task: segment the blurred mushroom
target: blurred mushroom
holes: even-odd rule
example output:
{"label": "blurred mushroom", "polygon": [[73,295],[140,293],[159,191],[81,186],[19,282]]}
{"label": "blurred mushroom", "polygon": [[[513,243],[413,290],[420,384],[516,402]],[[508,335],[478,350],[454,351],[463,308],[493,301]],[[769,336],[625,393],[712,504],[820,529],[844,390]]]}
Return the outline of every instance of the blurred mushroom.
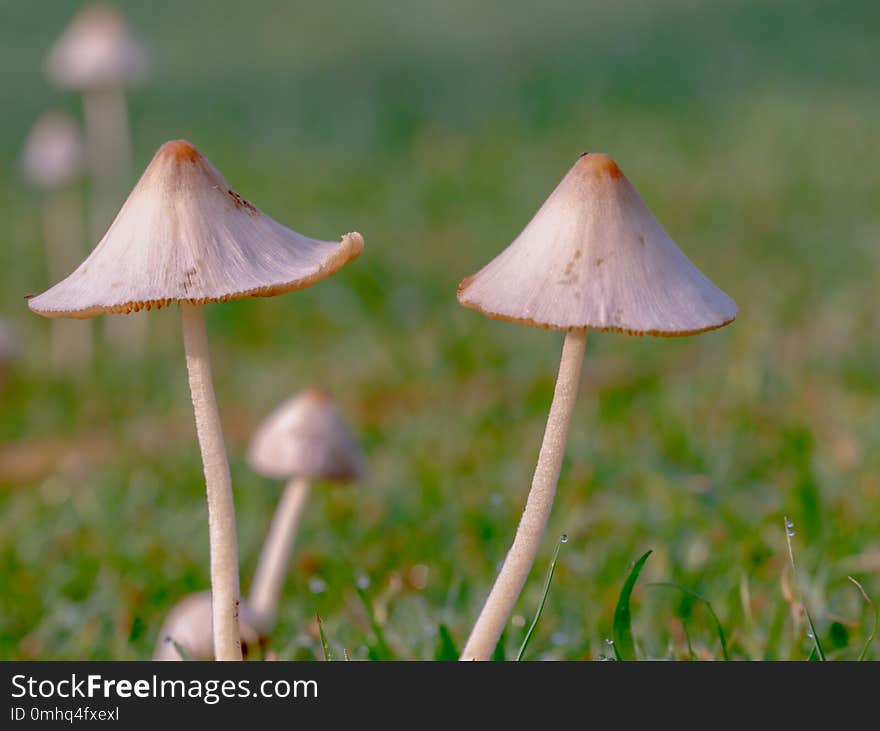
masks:
{"label": "blurred mushroom", "polygon": [[614,161],[606,154],[584,153],[513,243],[476,274],[463,280],[458,289],[458,301],[495,319],[566,332],[556,386],[528,500],[511,547],[461,656],[465,660],[490,658],[532,566],[551,510],[578,386],[588,328],[638,335],[683,336],[711,330],[730,323],[737,315],[736,303],[708,280],[676,246]]}
{"label": "blurred mushroom", "polygon": [[[148,74],[148,62],[144,47],[132,34],[122,13],[113,5],[101,1],[87,5],[77,14],[49,51],[44,69],[51,83],[61,89],[80,93],[83,101],[88,165],[93,176],[91,194],[90,219],[90,234],[93,241],[99,239],[110,223],[131,177],[131,143],[125,89],[143,82]],[[121,318],[111,317],[107,323],[107,335],[115,347],[131,351],[141,350],[146,339],[147,321],[145,316],[137,316],[122,323]]]}
{"label": "blurred mushroom", "polygon": [[260,636],[268,636],[274,628],[281,591],[287,571],[290,555],[312,483],[317,481],[348,482],[361,480],[364,472],[362,455],[354,435],[332,397],[322,388],[312,387],[285,401],[262,422],[252,438],[247,457],[249,463],[256,472],[266,477],[289,480],[275,513],[259,559],[247,601]]}
{"label": "blurred mushroom", "polygon": [[[156,661],[209,661],[214,659],[214,650],[212,636],[212,608],[211,593],[207,591],[186,595],[169,613],[161,629],[153,657]],[[244,655],[259,644],[259,638],[256,632],[247,605],[242,603],[239,621],[242,650]]]}
{"label": "blurred mushroom", "polygon": [[[257,473],[270,478],[290,479],[276,509],[259,559],[249,597],[241,603],[240,623],[243,647],[264,644],[274,630],[280,595],[297,531],[312,481],[349,482],[363,477],[363,459],[355,438],[331,396],[321,388],[313,387],[285,401],[264,420],[255,433],[248,452],[248,460]],[[154,655],[155,660],[208,660],[212,658],[210,593],[204,592],[186,597],[172,609],[163,625]]]}
{"label": "blurred mushroom", "polygon": [[241,659],[237,617],[239,594],[238,567],[233,499],[227,456],[212,381],[203,304],[255,296],[268,297],[307,287],[329,276],[360,254],[364,241],[358,233],[345,234],[339,242],[320,241],[304,237],[269,218],[228,186],[220,172],[189,142],[180,139],[162,145],[107,232],[88,258],[68,277],[44,293],[29,300],[30,310],[47,317],[88,318],[107,313],[124,313],[179,303],[190,386],[207,487],[211,551],[214,645],[217,660]]}
{"label": "blurred mushroom", "polygon": [[[77,185],[81,180],[84,169],[84,154],[80,130],[75,120],[63,111],[46,112],[36,121],[29,134],[24,147],[21,160],[22,175],[28,184],[42,192],[43,233],[46,251],[49,280],[56,281],[72,270],[83,255],[84,233],[81,192]],[[83,371],[90,366],[92,355],[92,324],[57,320],[51,324],[51,360],[55,373]]]}

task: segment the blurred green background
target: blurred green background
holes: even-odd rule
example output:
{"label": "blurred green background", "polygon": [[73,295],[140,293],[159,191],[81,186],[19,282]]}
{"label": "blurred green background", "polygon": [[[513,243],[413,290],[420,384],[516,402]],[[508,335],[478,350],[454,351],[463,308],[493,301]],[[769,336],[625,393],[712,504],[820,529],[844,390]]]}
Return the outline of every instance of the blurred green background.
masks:
{"label": "blurred green background", "polygon": [[[735,658],[806,659],[812,647],[791,591],[783,516],[792,518],[800,589],[830,657],[855,658],[870,631],[870,611],[846,575],[853,575],[880,602],[880,349],[877,289],[880,272],[880,98],[877,82],[880,5],[870,0],[541,2],[249,2],[156,0],[118,3],[153,53],[151,81],[128,94],[138,174],[162,142],[182,136],[194,142],[239,192],[276,219],[308,235],[327,239],[356,228],[367,240],[363,256],[329,280],[299,293],[208,307],[218,397],[228,438],[238,515],[243,588],[247,586],[281,484],[256,477],[242,460],[248,437],[259,420],[283,398],[312,383],[333,391],[363,439],[371,470],[367,485],[317,490],[298,540],[273,648],[280,658],[322,658],[314,618],[319,611],[334,649],[354,657],[433,658],[442,623],[461,646],[513,536],[540,443],[563,339],[560,334],[491,321],[456,304],[455,287],[513,239],[582,150],[610,152],[687,255],[741,306],[737,322],[717,332],[675,340],[592,334],[557,501],[541,554],[504,640],[509,656],[518,646],[536,607],[556,536],[569,535],[529,658],[596,659],[605,654],[618,592],[635,557],[654,548],[634,594],[634,632],[642,657],[720,657],[719,641],[705,607],[653,582],[674,582],[711,600]],[[81,380],[55,377],[48,366],[48,322],[28,312],[22,296],[48,287],[38,197],[23,185],[15,167],[27,130],[39,112],[58,106],[80,115],[79,99],[53,91],[41,75],[44,56],[79,4],[0,0],[0,314],[17,332],[23,349],[0,394],[0,658],[148,659],[165,613],[183,594],[208,587],[208,541],[203,479],[189,402],[177,311],[152,312],[149,350],[137,360],[101,345],[95,369]],[[355,588],[369,578],[365,606]]]}

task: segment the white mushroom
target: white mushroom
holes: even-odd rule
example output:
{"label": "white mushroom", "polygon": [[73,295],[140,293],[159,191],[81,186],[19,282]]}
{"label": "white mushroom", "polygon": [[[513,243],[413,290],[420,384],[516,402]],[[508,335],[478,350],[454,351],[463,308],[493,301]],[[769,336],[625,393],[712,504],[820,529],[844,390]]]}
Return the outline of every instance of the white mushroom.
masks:
{"label": "white mushroom", "polygon": [[[82,178],[85,166],[83,145],[80,130],[75,120],[64,112],[54,111],[41,115],[34,124],[27,138],[21,157],[22,174],[27,183],[43,193],[43,236],[46,249],[48,275],[52,281],[60,279],[72,270],[83,255],[84,235],[81,192],[77,184]],[[92,355],[92,323],[58,322],[51,323],[51,361],[56,373],[83,371],[90,366]]]}
{"label": "white mushroom", "polygon": [[28,300],[32,311],[47,317],[87,318],[106,313],[124,313],[179,303],[190,386],[207,487],[211,550],[214,643],[217,660],[241,659],[237,618],[239,595],[237,548],[233,501],[226,450],[213,388],[203,304],[255,296],[271,296],[307,287],[327,277],[360,254],[364,241],[358,233],[345,234],[339,242],[321,241],[304,237],[271,219],[230,188],[220,172],[189,142],[178,140],[163,144],[128,198],[107,233],[85,261],[72,274],[46,292]]}
{"label": "white mushroom", "polygon": [[254,470],[266,477],[289,480],[275,513],[257,565],[248,600],[257,630],[263,636],[268,636],[274,628],[280,596],[297,530],[311,486],[315,481],[348,482],[362,479],[364,470],[362,455],[354,435],[332,397],[324,389],[313,387],[285,401],[262,422],[252,438],[247,457]]}
{"label": "white mushroom", "polygon": [[[212,605],[211,594],[208,590],[188,595],[176,604],[166,618],[161,629],[153,657],[156,661],[209,661],[214,659],[214,649],[212,635]],[[259,639],[247,606],[244,602],[241,607],[239,620],[242,649],[244,653],[259,644]]]}
{"label": "white mushroom", "polygon": [[462,660],[487,660],[491,655],[532,566],[551,511],[577,391],[588,328],[639,335],[684,336],[718,328],[731,322],[738,312],[734,301],[709,281],[676,246],[614,161],[605,154],[584,153],[513,243],[476,274],[463,280],[458,291],[458,301],[496,319],[566,332],[557,383],[528,499],[513,543],[463,651]]}
{"label": "white mushroom", "polygon": [[[79,93],[82,97],[88,163],[92,176],[90,195],[90,239],[97,240],[106,231],[123,193],[130,184],[132,159],[128,114],[125,96],[125,89],[141,84],[146,78],[149,68],[146,52],[142,44],[132,33],[122,13],[113,5],[103,2],[86,4],[76,15],[48,53],[45,68],[49,81],[58,88]],[[136,316],[125,321],[115,317],[108,318],[106,325],[108,338],[117,350],[136,352],[143,348],[147,332],[146,316]]]}

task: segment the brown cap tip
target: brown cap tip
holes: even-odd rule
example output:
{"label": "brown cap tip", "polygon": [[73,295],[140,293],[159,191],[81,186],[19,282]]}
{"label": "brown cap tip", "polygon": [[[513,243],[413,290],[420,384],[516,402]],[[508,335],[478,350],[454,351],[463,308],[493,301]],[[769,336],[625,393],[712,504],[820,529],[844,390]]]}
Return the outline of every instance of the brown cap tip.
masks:
{"label": "brown cap tip", "polygon": [[608,155],[604,153],[594,153],[584,152],[579,159],[579,165],[584,173],[588,172],[598,177],[606,176],[615,179],[623,177],[623,173],[613,159]]}
{"label": "brown cap tip", "polygon": [[164,143],[157,152],[156,158],[166,158],[174,160],[178,162],[185,162],[196,163],[203,157],[196,147],[186,140],[182,139],[178,139]]}

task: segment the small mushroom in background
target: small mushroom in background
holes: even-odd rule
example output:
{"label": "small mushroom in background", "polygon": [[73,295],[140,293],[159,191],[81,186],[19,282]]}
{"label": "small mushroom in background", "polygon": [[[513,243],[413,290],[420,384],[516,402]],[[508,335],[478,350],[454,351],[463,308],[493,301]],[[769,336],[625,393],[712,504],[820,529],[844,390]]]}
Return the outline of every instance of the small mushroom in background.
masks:
{"label": "small mushroom in background", "polygon": [[[130,184],[132,160],[131,140],[125,90],[146,81],[149,67],[146,51],[140,42],[132,33],[122,12],[108,2],[89,3],[76,15],[48,53],[45,69],[49,81],[59,89],[76,92],[82,96],[88,166],[92,176],[89,230],[91,240],[98,240],[108,227],[125,191]],[[107,335],[114,347],[135,353],[144,347],[147,331],[146,316],[136,316],[125,321],[112,316],[107,323]]]}
{"label": "small mushroom in background", "polygon": [[700,272],[676,246],[614,161],[606,154],[584,153],[512,244],[476,274],[463,280],[458,289],[458,301],[495,319],[565,332],[561,363],[542,444],[527,502],[511,547],[463,651],[461,660],[489,660],[532,566],[551,511],[578,388],[588,328],[636,335],[685,336],[719,328],[733,321],[738,311],[735,303]]}
{"label": "small mushroom in background", "polygon": [[[159,639],[152,659],[158,661],[209,661],[214,659],[214,652],[212,632],[212,607],[211,592],[203,591],[187,596],[175,605],[166,618],[160,631]],[[247,605],[243,602],[239,616],[241,643],[243,654],[247,655],[250,648],[256,647],[259,643],[259,637],[254,627]]]}
{"label": "small mushroom in background", "polygon": [[364,473],[364,460],[355,436],[331,395],[322,388],[312,387],[284,402],[265,419],[253,435],[247,456],[248,462],[255,471],[265,477],[289,480],[273,517],[257,566],[248,597],[248,604],[260,636],[269,636],[275,625],[280,597],[297,531],[311,486],[315,482],[331,482],[344,483],[362,480]]}
{"label": "small mushroom in background", "polygon": [[[78,124],[70,115],[58,110],[41,115],[33,126],[26,141],[21,158],[21,171],[26,182],[43,193],[42,209],[44,238],[49,278],[55,282],[73,270],[84,254],[84,228],[81,191],[78,185],[82,180],[85,164],[82,138]],[[92,364],[92,324],[67,321],[56,321],[51,324],[51,362],[56,373],[85,371]]]}
{"label": "small mushroom in background", "polygon": [[100,243],[74,272],[43,294],[29,299],[30,310],[47,317],[88,318],[107,313],[128,313],[177,303],[180,309],[188,376],[206,482],[210,538],[214,644],[216,660],[241,659],[238,622],[239,582],[234,508],[228,462],[212,379],[203,304],[252,297],[268,297],[304,288],[330,276],[361,253],[363,240],[359,233],[346,234],[337,242],[310,239],[277,223],[231,189],[221,173],[188,141],[175,140],[161,146]]}
{"label": "small mushroom in background", "polygon": [[[312,387],[285,401],[263,421],[255,433],[248,450],[248,461],[257,473],[270,478],[287,479],[288,483],[276,508],[261,553],[248,597],[242,601],[240,619],[243,645],[264,644],[274,631],[280,598],[298,528],[312,484],[319,481],[344,483],[362,480],[364,474],[363,457],[354,435],[332,397],[322,388]],[[212,656],[210,629],[210,602],[205,600],[206,592],[187,596],[172,609],[163,625],[154,654],[154,660],[209,660]],[[178,647],[184,650],[185,657],[181,657]]]}

